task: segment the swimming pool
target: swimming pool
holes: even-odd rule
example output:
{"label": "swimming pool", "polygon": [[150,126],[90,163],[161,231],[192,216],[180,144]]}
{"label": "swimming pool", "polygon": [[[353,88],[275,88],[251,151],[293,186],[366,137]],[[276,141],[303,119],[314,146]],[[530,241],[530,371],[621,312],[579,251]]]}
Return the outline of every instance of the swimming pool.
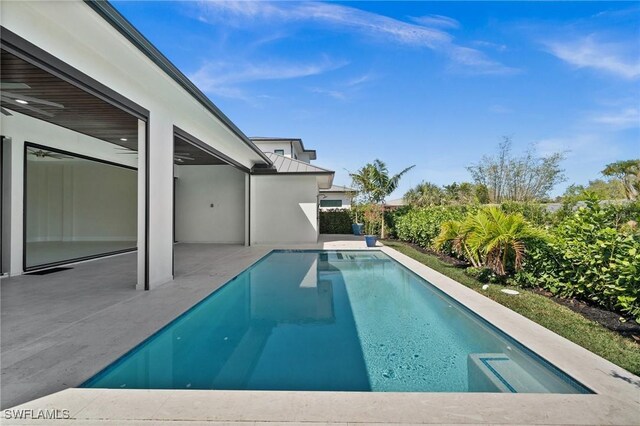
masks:
{"label": "swimming pool", "polygon": [[590,391],[380,251],[273,251],[81,386],[95,388],[271,390],[434,392],[586,393]]}

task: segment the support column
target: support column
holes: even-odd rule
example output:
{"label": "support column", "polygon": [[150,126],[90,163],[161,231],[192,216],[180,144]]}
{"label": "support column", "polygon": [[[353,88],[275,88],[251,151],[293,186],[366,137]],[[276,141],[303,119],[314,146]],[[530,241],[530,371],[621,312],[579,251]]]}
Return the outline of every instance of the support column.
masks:
{"label": "support column", "polygon": [[245,185],[245,221],[244,244],[246,246],[250,246],[250,242],[251,224],[250,222],[251,218],[251,196],[250,198],[251,190],[251,177],[249,173],[245,173],[245,179],[244,177]]}
{"label": "support column", "polygon": [[174,164],[173,157],[173,125],[170,114],[163,115],[162,112],[152,111],[148,128],[149,136],[148,153],[148,230],[147,241],[149,290],[173,280],[172,268],[173,260],[173,168]]}
{"label": "support column", "polygon": [[11,231],[10,237],[11,245],[9,273],[11,277],[23,274],[23,247],[24,239],[23,230],[24,222],[23,218],[24,210],[24,141],[22,137],[18,135],[11,135],[10,148],[10,161],[11,165],[10,192],[11,205],[9,219]]}
{"label": "support column", "polygon": [[1,192],[2,200],[2,210],[0,213],[2,216],[0,226],[2,226],[2,241],[0,241],[2,245],[2,268],[0,271],[0,275],[3,273],[9,273],[11,266],[11,249],[12,234],[10,221],[12,204],[11,197],[11,184],[12,180],[11,171],[11,139],[3,137],[1,149],[2,151],[2,164],[0,167],[0,172],[2,175],[2,188]]}
{"label": "support column", "polygon": [[146,152],[147,139],[146,122],[138,119],[138,149],[137,202],[137,279],[136,290],[147,290],[147,275],[147,194],[146,189],[147,175]]}

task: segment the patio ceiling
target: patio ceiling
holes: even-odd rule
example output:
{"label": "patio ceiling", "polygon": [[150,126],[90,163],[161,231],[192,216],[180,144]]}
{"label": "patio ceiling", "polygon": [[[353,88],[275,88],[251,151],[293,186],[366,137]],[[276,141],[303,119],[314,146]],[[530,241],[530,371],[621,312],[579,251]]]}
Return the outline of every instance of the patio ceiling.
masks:
{"label": "patio ceiling", "polygon": [[[124,147],[136,150],[138,125],[136,118],[85,91],[22,59],[2,49],[1,56],[0,80],[2,84],[1,106],[7,110],[21,113],[39,119]],[[29,103],[16,102],[16,98]]]}
{"label": "patio ceiling", "polygon": [[190,143],[181,138],[176,135],[174,138],[174,163],[181,166],[194,165],[225,165],[229,163],[223,161],[217,157]]}

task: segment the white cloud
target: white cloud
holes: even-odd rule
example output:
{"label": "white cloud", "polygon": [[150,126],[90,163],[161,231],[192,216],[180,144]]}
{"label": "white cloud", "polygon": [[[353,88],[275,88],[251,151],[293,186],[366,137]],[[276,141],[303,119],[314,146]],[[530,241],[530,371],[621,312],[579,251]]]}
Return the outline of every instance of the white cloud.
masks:
{"label": "white cloud", "polygon": [[283,80],[307,77],[322,74],[339,68],[347,64],[343,61],[339,63],[326,58],[316,63],[305,64],[284,62],[270,63],[224,62],[207,62],[197,70],[188,76],[201,90],[225,97],[248,100],[248,96],[239,86],[243,83],[268,80]]}
{"label": "white cloud", "polygon": [[344,91],[336,90],[326,89],[318,87],[314,87],[309,90],[314,93],[326,95],[335,99],[341,100],[345,100],[347,99],[347,95]]}
{"label": "white cloud", "polygon": [[552,41],[544,43],[549,52],[560,59],[578,68],[589,68],[628,79],[635,79],[640,77],[640,57],[637,42],[624,42],[602,41],[596,35],[592,34],[585,37]]}
{"label": "white cloud", "polygon": [[246,23],[246,19],[280,21],[314,21],[351,28],[369,35],[383,35],[394,40],[409,44],[432,46],[438,43],[450,41],[451,37],[447,33],[437,29],[422,27],[358,9],[334,4],[317,2],[305,2],[299,3],[287,2],[283,3],[263,1],[256,2],[244,1],[213,1],[211,2],[201,2],[201,19],[208,21],[216,21],[233,22],[237,24]]}
{"label": "white cloud", "polygon": [[377,78],[371,73],[367,73],[352,78],[341,83],[335,84],[330,88],[314,87],[310,88],[310,91],[314,93],[321,94],[343,101],[350,99],[355,94],[365,85]]}
{"label": "white cloud", "polygon": [[350,30],[370,38],[382,39],[388,42],[429,49],[442,53],[455,63],[466,68],[468,72],[483,74],[498,74],[513,73],[515,70],[489,58],[482,51],[455,43],[451,35],[439,28],[446,21],[451,25],[456,21],[446,17],[430,17],[439,21],[437,26],[432,21],[431,26],[414,24],[355,8],[331,3],[313,2],[304,2],[300,3],[286,2],[281,3],[264,1],[257,2],[241,1],[213,1],[199,3],[199,19],[205,22],[226,24],[246,28],[249,20],[255,23],[269,23],[273,25],[283,25],[290,22],[312,22],[335,27],[341,30]]}
{"label": "white cloud", "polygon": [[353,87],[362,85],[363,84],[371,81],[375,79],[375,76],[371,73],[367,73],[353,78],[349,80],[345,83],[345,86],[349,87]]}
{"label": "white cloud", "polygon": [[605,125],[617,129],[623,129],[640,127],[640,110],[634,106],[630,108],[626,108],[620,111],[594,115],[590,118],[593,123]]}
{"label": "white cloud", "polygon": [[473,45],[481,47],[489,48],[497,51],[502,52],[506,51],[508,49],[506,45],[505,44],[495,43],[487,41],[481,40],[474,40],[472,43]]}
{"label": "white cloud", "polygon": [[503,105],[498,104],[494,104],[489,107],[489,111],[498,114],[509,114],[513,112],[514,111],[510,108]]}
{"label": "white cloud", "polygon": [[478,50],[461,46],[452,46],[444,52],[455,63],[463,66],[462,71],[478,74],[492,74],[503,75],[519,73],[520,69],[505,66],[488,58],[485,54]]}
{"label": "white cloud", "polygon": [[568,159],[576,159],[583,163],[587,163],[595,161],[600,162],[606,159],[613,161],[621,150],[615,145],[610,143],[606,135],[594,133],[585,133],[562,137],[555,137],[538,140],[534,145],[537,155],[546,156],[556,153],[565,153]]}
{"label": "white cloud", "polygon": [[431,26],[441,28],[447,28],[456,29],[460,27],[460,22],[452,18],[445,16],[432,14],[428,15],[417,17],[410,18],[415,22],[422,25],[427,26]]}

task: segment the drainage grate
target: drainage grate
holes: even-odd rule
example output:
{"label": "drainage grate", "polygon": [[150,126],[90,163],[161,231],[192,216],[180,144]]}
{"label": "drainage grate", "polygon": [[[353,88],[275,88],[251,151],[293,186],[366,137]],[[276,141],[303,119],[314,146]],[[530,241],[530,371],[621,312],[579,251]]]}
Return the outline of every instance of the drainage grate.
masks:
{"label": "drainage grate", "polygon": [[47,275],[61,271],[73,269],[74,268],[68,267],[57,267],[53,268],[26,273],[23,275]]}

